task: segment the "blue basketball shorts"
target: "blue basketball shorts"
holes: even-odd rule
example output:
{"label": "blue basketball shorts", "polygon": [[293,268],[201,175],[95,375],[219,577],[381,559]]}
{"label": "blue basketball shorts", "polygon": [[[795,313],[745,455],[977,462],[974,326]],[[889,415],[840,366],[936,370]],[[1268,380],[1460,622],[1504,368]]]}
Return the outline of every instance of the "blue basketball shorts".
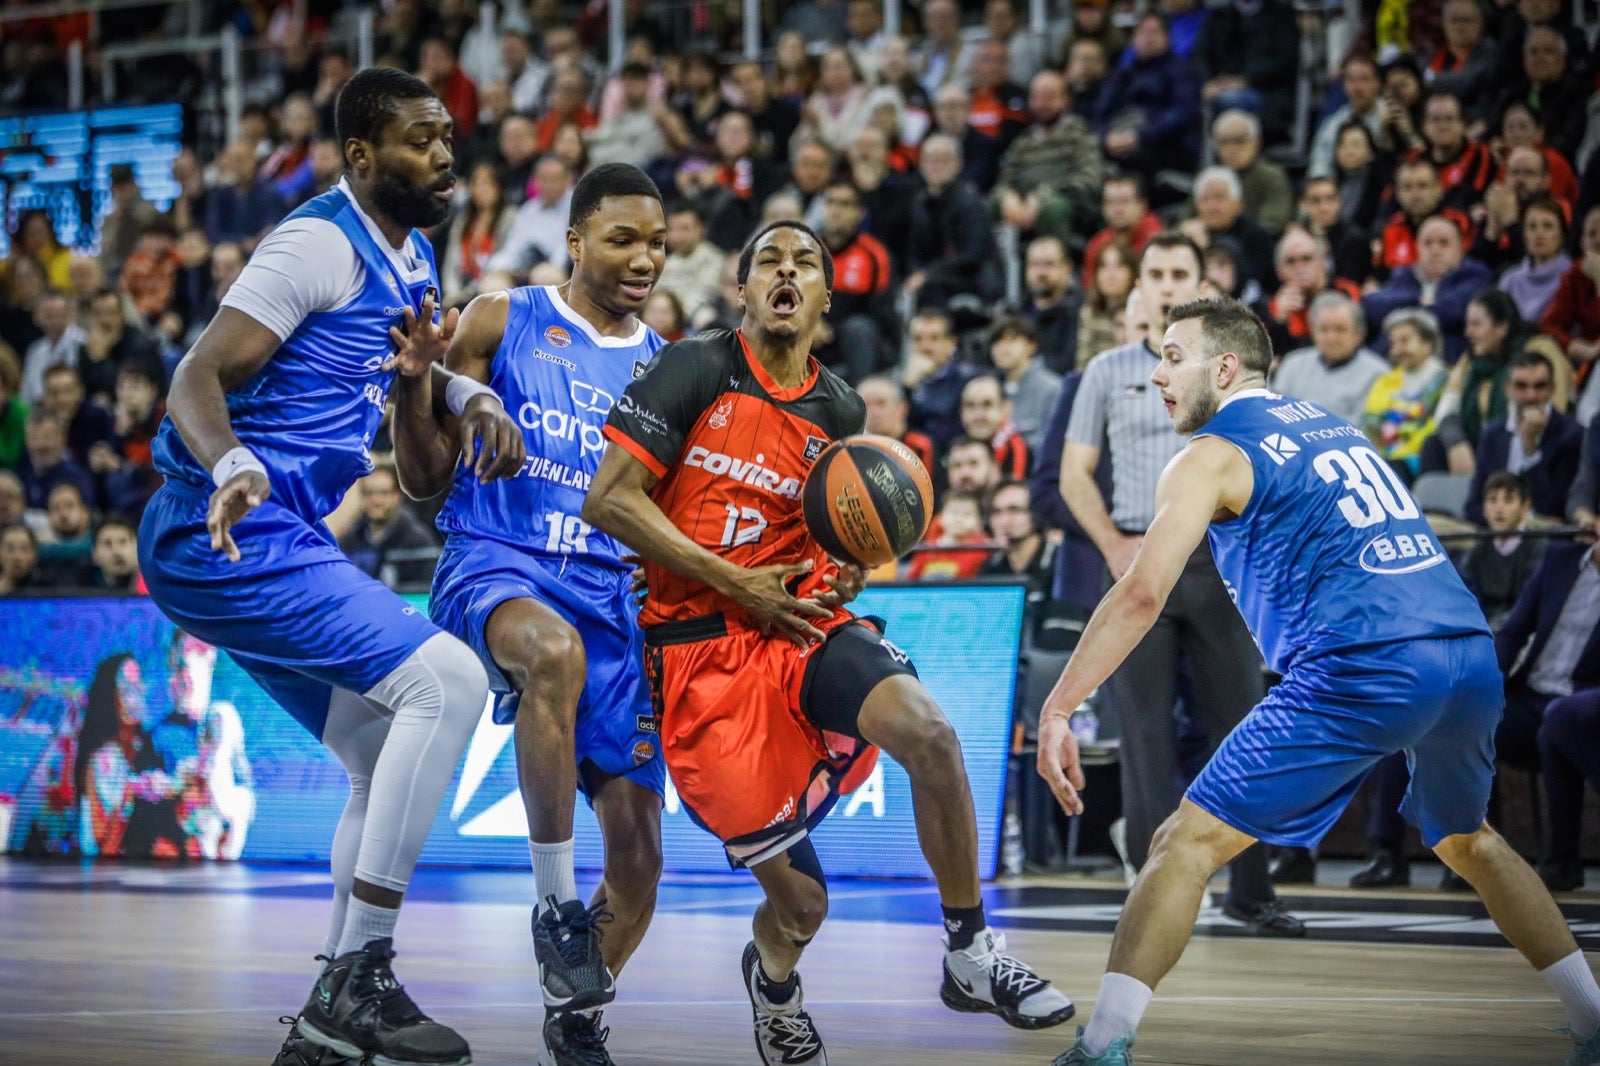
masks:
{"label": "blue basketball shorts", "polygon": [[[547,557],[528,553],[501,542],[453,535],[448,540],[435,574],[430,609],[434,622],[472,647],[485,666],[495,693],[511,693],[513,688],[494,661],[485,641],[486,624],[494,610],[511,599],[533,599],[552,609],[577,631],[586,655],[587,675],[578,706],[575,741],[578,764],[588,761],[607,775],[625,777],[663,796],[665,791],[665,766],[660,752],[659,725],[653,714],[644,669],[644,643],[628,571],[578,559]],[[514,719],[516,699],[503,699],[496,705],[495,721],[504,725]],[[578,779],[587,797],[589,784],[581,772]]]}
{"label": "blue basketball shorts", "polygon": [[1487,634],[1414,640],[1320,656],[1296,665],[1227,737],[1185,794],[1189,800],[1229,825],[1269,844],[1308,847],[1318,843],[1339,817],[1372,765],[1387,755],[1404,750],[1413,776],[1401,810],[1430,848],[1449,835],[1475,831],[1484,821],[1494,769],[1494,734],[1504,707],[1503,686],[1492,639]]}
{"label": "blue basketball shorts", "polygon": [[242,558],[236,564],[211,546],[205,522],[210,493],[202,488],[170,479],[153,497],[142,518],[138,534],[139,563],[153,601],[177,627],[224,650],[286,711],[320,740],[333,687],[365,694],[440,631],[422,613],[348,561],[324,525],[311,525],[269,498],[231,529]]}

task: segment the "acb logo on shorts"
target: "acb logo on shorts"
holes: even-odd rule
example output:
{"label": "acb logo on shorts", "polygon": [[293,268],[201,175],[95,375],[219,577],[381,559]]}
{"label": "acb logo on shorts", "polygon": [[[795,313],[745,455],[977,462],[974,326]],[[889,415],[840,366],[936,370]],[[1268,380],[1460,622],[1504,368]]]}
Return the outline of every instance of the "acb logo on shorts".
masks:
{"label": "acb logo on shorts", "polygon": [[655,757],[656,751],[655,745],[647,740],[640,740],[633,747],[632,756],[636,766],[641,766],[648,762]]}
{"label": "acb logo on shorts", "polygon": [[552,345],[559,348],[563,348],[569,346],[571,342],[570,334],[562,326],[552,325],[547,327],[544,333],[545,339]]}

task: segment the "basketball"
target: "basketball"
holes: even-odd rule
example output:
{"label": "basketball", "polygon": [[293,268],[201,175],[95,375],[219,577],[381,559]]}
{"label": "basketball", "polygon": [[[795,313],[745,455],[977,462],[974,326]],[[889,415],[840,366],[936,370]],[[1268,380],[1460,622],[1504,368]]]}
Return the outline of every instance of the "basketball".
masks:
{"label": "basketball", "polygon": [[860,434],[834,442],[821,452],[808,474],[802,492],[803,511],[808,530],[829,554],[869,569],[896,560],[922,540],[933,514],[933,489],[929,473],[917,456],[901,442],[882,435]]}

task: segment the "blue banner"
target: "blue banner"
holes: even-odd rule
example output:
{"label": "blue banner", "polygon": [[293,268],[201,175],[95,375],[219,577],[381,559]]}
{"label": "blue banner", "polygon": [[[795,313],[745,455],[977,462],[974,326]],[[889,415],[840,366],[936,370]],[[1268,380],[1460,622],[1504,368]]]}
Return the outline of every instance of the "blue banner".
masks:
{"label": "blue banner", "polygon": [[[147,599],[0,599],[0,797],[0,839],[11,851],[35,854],[160,856],[324,862],[348,791],[345,773],[330,753],[279,709],[227,655],[176,631]],[[887,636],[908,653],[961,739],[978,818],[981,874],[991,878],[996,865],[1023,605],[1021,587],[930,585],[869,588],[852,607],[887,620]],[[528,862],[525,819],[516,780],[511,728],[493,725],[487,707],[433,827],[421,861],[433,864],[522,867]],[[885,756],[868,782],[839,803],[814,836],[826,871],[840,875],[928,877],[917,841],[909,782],[903,770]],[[708,872],[728,869],[719,841],[692,823],[670,790],[661,832],[668,871]],[[575,835],[576,862],[581,869],[599,869],[603,851],[594,817],[580,802]]]}

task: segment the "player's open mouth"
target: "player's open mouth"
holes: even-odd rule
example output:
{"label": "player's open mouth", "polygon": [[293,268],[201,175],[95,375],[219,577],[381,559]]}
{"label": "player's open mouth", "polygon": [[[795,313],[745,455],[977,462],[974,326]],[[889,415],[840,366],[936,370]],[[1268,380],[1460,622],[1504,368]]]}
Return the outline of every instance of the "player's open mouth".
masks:
{"label": "player's open mouth", "polygon": [[443,184],[435,187],[432,191],[433,195],[440,200],[447,201],[453,200],[456,189],[456,181],[453,179]]}
{"label": "player's open mouth", "polygon": [[642,301],[648,298],[653,283],[651,279],[629,279],[621,282],[620,287],[626,295],[638,301]]}
{"label": "player's open mouth", "polygon": [[774,290],[769,299],[769,304],[774,312],[781,315],[793,315],[798,309],[800,298],[798,292],[787,284]]}

